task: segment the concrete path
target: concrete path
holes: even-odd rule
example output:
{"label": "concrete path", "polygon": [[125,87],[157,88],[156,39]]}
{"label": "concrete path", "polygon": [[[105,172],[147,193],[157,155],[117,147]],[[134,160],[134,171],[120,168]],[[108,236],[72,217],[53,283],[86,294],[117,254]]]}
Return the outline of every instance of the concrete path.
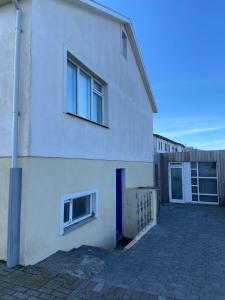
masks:
{"label": "concrete path", "polygon": [[188,299],[216,300],[225,299],[225,208],[210,206],[180,205],[166,205],[161,207],[161,211],[158,225],[141,239],[133,248],[121,254],[116,251],[107,251],[90,247],[85,247],[65,253],[59,252],[37,265],[29,268],[20,268],[8,271],[4,264],[0,264],[0,299],[108,299],[154,299],[158,300],[173,299]]}

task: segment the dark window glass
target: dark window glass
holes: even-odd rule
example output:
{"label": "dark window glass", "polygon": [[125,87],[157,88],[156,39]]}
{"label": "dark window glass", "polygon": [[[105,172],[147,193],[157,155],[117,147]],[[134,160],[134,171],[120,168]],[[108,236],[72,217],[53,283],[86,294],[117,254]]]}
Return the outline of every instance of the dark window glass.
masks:
{"label": "dark window glass", "polygon": [[198,202],[198,195],[192,195],[192,201],[197,202]]}
{"label": "dark window glass", "polygon": [[196,169],[197,167],[197,166],[196,162],[192,162],[191,165],[191,169]]}
{"label": "dark window glass", "polygon": [[206,194],[217,194],[217,180],[215,179],[199,179],[199,193]]}
{"label": "dark window glass", "polygon": [[182,180],[182,169],[180,168],[171,168],[171,175],[172,193],[172,199],[181,200],[183,199]]}
{"label": "dark window glass", "polygon": [[125,33],[124,32],[123,30],[122,33],[122,49],[123,55],[126,59],[127,57],[127,37]]}
{"label": "dark window glass", "polygon": [[197,194],[198,192],[198,188],[196,186],[192,186],[192,193]]}
{"label": "dark window glass", "polygon": [[64,202],[64,223],[65,223],[69,222],[70,212],[70,202],[66,202],[65,204]]}
{"label": "dark window glass", "polygon": [[193,178],[191,179],[192,185],[197,185],[197,179],[196,178]]}
{"label": "dark window glass", "polygon": [[90,200],[90,195],[89,195],[87,196],[86,196],[74,199],[73,202],[72,219],[75,220],[91,213]]}
{"label": "dark window glass", "polygon": [[93,96],[93,108],[92,115],[93,121],[98,122],[96,123],[102,124],[102,97],[94,93]]}
{"label": "dark window glass", "polygon": [[73,113],[76,114],[77,95],[77,82],[76,84],[77,76],[77,68],[72,64],[68,61],[67,64],[67,89],[66,94],[67,92],[66,99],[66,108],[67,112]]}
{"label": "dark window glass", "polygon": [[216,163],[214,162],[201,162],[198,164],[199,168],[199,177],[216,177]]}
{"label": "dark window glass", "polygon": [[217,203],[218,201],[218,197],[216,196],[210,196],[200,195],[200,201],[202,202]]}
{"label": "dark window glass", "polygon": [[193,177],[197,177],[197,170],[191,170],[191,176]]}

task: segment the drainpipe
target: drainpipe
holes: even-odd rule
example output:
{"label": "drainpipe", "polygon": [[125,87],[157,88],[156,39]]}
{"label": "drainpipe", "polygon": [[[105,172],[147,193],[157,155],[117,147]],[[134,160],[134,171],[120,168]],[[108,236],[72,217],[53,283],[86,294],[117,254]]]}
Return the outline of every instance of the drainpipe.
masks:
{"label": "drainpipe", "polygon": [[14,72],[13,93],[13,105],[12,128],[12,155],[10,172],[9,185],[9,195],[8,218],[8,226],[7,249],[7,266],[10,268],[15,267],[19,263],[20,235],[20,225],[21,203],[21,194],[22,172],[22,168],[18,168],[17,164],[18,148],[18,126],[19,106],[20,68],[20,50],[21,28],[21,18],[22,12],[19,4],[17,0],[12,0],[13,5],[15,6],[16,12],[15,42]]}

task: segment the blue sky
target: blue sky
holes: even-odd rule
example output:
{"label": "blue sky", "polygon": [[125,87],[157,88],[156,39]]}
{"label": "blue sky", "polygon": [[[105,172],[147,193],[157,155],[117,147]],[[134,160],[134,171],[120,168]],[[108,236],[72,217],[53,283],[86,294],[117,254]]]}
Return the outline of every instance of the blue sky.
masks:
{"label": "blue sky", "polygon": [[154,119],[154,131],[185,144],[203,149],[225,149],[225,0],[220,0],[99,0],[97,1],[131,18],[153,91],[159,109]]}

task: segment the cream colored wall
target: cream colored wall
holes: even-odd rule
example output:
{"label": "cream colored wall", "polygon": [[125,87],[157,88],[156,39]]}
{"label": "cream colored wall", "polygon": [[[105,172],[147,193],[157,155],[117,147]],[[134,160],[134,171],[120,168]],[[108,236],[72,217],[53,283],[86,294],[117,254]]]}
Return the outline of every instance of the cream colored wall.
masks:
{"label": "cream colored wall", "polygon": [[[21,254],[20,263],[26,265],[35,263],[45,258],[58,250],[69,250],[75,247],[85,244],[110,248],[114,247],[115,237],[115,176],[116,168],[126,168],[126,187],[146,186],[153,185],[153,168],[152,163],[93,160],[75,159],[47,158],[23,158],[27,161],[23,165],[23,189],[21,233]],[[76,192],[90,189],[97,189],[99,192],[99,218],[63,236],[60,235],[60,199],[63,194]]]}

